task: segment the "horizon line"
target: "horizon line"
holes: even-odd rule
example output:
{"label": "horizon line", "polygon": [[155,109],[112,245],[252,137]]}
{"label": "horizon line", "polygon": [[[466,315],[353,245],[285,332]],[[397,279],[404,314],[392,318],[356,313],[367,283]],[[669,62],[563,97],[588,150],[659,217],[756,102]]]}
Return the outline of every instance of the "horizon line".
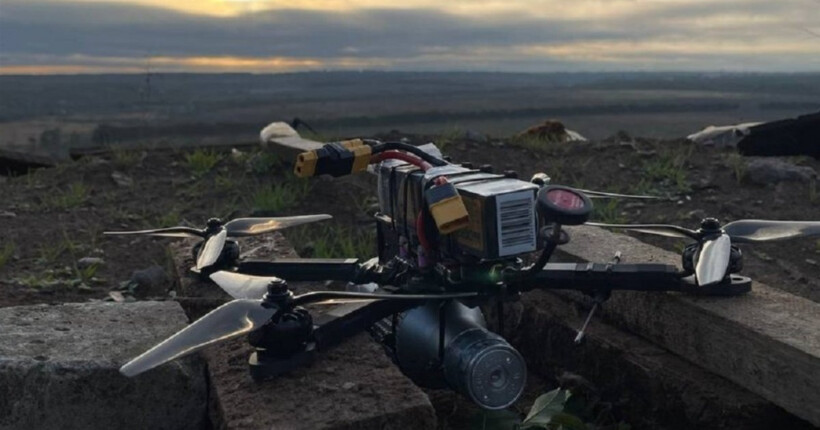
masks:
{"label": "horizon line", "polygon": [[609,75],[620,74],[677,74],[686,75],[709,74],[736,75],[802,75],[820,74],[820,69],[816,70],[777,71],[765,70],[676,70],[672,69],[660,70],[563,70],[541,71],[511,71],[489,70],[390,70],[368,69],[361,70],[339,69],[288,71],[277,72],[209,71],[157,71],[135,72],[90,72],[68,73],[4,73],[0,65],[0,78],[7,77],[65,77],[88,76],[133,76],[156,75],[238,75],[261,76],[332,73],[347,74],[375,73],[394,74],[495,74],[522,75],[593,74]]}

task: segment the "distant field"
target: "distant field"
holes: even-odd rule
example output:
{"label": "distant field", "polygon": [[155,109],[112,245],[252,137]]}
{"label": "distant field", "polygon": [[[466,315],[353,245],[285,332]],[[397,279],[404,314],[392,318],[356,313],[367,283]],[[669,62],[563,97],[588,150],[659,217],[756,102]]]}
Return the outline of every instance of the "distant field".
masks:
{"label": "distant field", "polygon": [[164,74],[158,75],[0,76],[0,147],[41,147],[42,132],[60,128],[59,145],[91,145],[90,133],[99,123],[150,128],[180,125],[181,131],[197,124],[231,124],[223,133],[253,135],[269,121],[298,117],[311,124],[324,136],[349,136],[397,129],[418,133],[436,133],[458,129],[469,129],[497,136],[510,135],[546,118],[556,118],[590,138],[602,138],[620,130],[649,137],[680,137],[709,125],[778,119],[820,110],[820,74],[581,73],[567,74],[326,72],[272,75],[227,74],[223,75]]}

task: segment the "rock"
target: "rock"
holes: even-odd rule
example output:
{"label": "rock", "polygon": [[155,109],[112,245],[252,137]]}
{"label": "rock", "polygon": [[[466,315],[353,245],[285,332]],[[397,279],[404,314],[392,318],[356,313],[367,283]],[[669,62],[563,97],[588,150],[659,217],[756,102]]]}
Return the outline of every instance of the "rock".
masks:
{"label": "rock", "polygon": [[627,132],[623,130],[618,130],[614,136],[619,142],[624,143],[632,143],[634,140],[632,136]]}
{"label": "rock", "polygon": [[171,280],[163,267],[158,265],[155,265],[141,270],[137,270],[133,272],[129,281],[130,282],[135,284],[142,289],[152,289],[170,286]]}
{"label": "rock", "polygon": [[106,166],[112,164],[107,160],[97,156],[90,157],[90,159],[87,164],[91,167],[97,167]]}
{"label": "rock", "polygon": [[817,178],[817,173],[813,168],[806,166],[800,166],[775,158],[757,158],[748,162],[746,168],[746,177],[750,182],[761,185],[776,184],[780,182],[794,182],[807,183]]}
{"label": "rock", "polygon": [[206,424],[208,391],[203,360],[197,355],[159,367],[134,378],[128,378],[117,372],[120,366],[185,326],[188,318],[176,302],[139,302],[130,304],[95,302],[50,306],[46,305],[0,308],[0,429],[146,429],[201,429]]}
{"label": "rock", "polygon": [[640,157],[645,158],[651,158],[656,156],[657,155],[657,151],[653,150],[638,150],[637,153]]}
{"label": "rock", "polygon": [[97,257],[85,257],[77,260],[77,267],[80,269],[85,269],[94,266],[100,266],[104,264],[104,259]]}
{"label": "rock", "polygon": [[706,211],[701,209],[697,209],[692,211],[691,211],[687,214],[687,218],[695,220],[701,220],[707,217]]}
{"label": "rock", "polygon": [[121,172],[114,171],[111,175],[112,180],[120,187],[131,187],[133,184],[133,179],[129,176]]}
{"label": "rock", "polygon": [[586,141],[586,139],[578,133],[571,130],[566,129],[563,123],[557,120],[546,120],[540,124],[532,126],[516,135],[519,138],[533,138],[549,142],[559,142]]}
{"label": "rock", "polygon": [[0,218],[14,218],[17,216],[16,213],[9,211],[0,211]]}
{"label": "rock", "polygon": [[714,180],[710,177],[701,177],[696,180],[696,182],[692,184],[692,189],[697,191],[715,188],[719,187],[712,181]]}
{"label": "rock", "polygon": [[489,140],[487,136],[479,132],[472,130],[467,129],[464,133],[464,138],[467,140],[479,143],[485,143]]}

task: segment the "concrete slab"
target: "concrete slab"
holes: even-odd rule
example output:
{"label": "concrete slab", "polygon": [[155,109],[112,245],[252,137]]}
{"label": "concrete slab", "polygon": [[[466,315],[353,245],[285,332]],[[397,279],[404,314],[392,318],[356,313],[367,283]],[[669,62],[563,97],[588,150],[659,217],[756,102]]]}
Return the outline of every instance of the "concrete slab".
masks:
{"label": "concrete slab", "polygon": [[[820,304],[756,282],[752,292],[744,296],[731,298],[699,297],[670,293],[618,292],[606,303],[603,314],[606,319],[663,347],[696,365],[728,379],[820,427]],[[608,261],[617,250],[623,253],[623,262],[655,262],[678,265],[681,256],[646,244],[634,238],[587,226],[569,228],[573,242],[558,249],[565,255],[586,261]]]}
{"label": "concrete slab", "polygon": [[[434,409],[425,393],[406,378],[367,334],[362,333],[325,352],[319,354],[312,365],[270,381],[256,383],[250,377],[246,363],[252,350],[244,338],[239,338],[204,349],[212,391],[211,420],[219,429],[289,429],[333,430],[360,429],[435,429],[437,423]],[[190,251],[191,244],[181,240],[170,247],[179,278],[178,296],[190,315],[195,318],[230,298],[214,284],[184,276],[193,263]],[[299,257],[280,232],[271,235],[239,239],[243,254],[254,259]],[[290,283],[296,294],[324,288],[322,283]]]}
{"label": "concrete slab", "polygon": [[176,302],[97,303],[48,305],[0,308],[0,429],[201,429],[207,422],[207,387],[203,360],[197,355],[130,380],[117,371],[121,365],[186,325],[187,319]]}
{"label": "concrete slab", "polygon": [[590,323],[583,345],[576,346],[573,341],[586,316],[587,309],[571,300],[548,292],[536,291],[527,294],[521,301],[519,312],[510,313],[513,318],[507,320],[510,341],[527,359],[530,372],[552,377],[559,377],[566,372],[581,375],[592,383],[602,397],[611,401],[623,401],[618,406],[634,429],[757,429],[788,428],[793,430],[814,428],[810,424],[797,418],[771,402],[721,377],[688,362],[672,353],[637,336],[595,319]]}

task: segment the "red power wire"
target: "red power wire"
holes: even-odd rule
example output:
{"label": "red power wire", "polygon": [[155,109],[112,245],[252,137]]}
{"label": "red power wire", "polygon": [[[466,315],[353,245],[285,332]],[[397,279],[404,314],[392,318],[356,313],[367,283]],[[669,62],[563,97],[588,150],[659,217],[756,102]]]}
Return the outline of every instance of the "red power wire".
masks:
{"label": "red power wire", "polygon": [[423,211],[419,211],[418,215],[416,219],[416,229],[419,243],[425,250],[429,252],[432,248],[426,235],[426,232],[424,226],[424,220]]}
{"label": "red power wire", "polygon": [[426,171],[432,167],[431,164],[414,155],[394,150],[389,150],[373,155],[369,163],[374,164],[389,159],[397,159],[414,165],[420,168],[421,170]]}
{"label": "red power wire", "polygon": [[[376,154],[371,157],[370,162],[372,164],[378,163],[390,159],[395,159],[407,162],[418,167],[423,171],[426,171],[432,167],[432,165],[415,155],[395,150],[389,150]],[[429,252],[431,250],[431,246],[425,233],[423,211],[419,211],[416,221],[416,230],[420,245]]]}

